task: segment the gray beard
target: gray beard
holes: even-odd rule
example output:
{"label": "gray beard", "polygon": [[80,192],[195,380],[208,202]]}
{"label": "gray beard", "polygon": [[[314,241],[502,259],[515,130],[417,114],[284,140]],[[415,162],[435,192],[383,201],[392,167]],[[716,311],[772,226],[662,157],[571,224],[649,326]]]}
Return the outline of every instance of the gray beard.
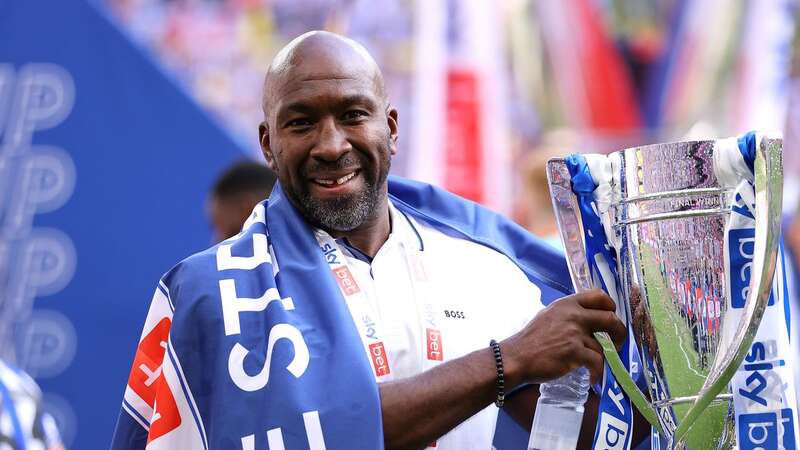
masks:
{"label": "gray beard", "polygon": [[366,182],[364,190],[355,194],[328,200],[322,200],[306,195],[302,196],[299,201],[303,216],[327,230],[345,232],[353,230],[365,222],[375,211],[383,196],[372,183]]}
{"label": "gray beard", "polygon": [[[309,222],[326,230],[331,231],[346,232],[354,230],[375,214],[378,206],[386,199],[386,184],[391,165],[391,159],[389,151],[392,142],[387,137],[387,143],[381,154],[381,163],[385,168],[385,172],[379,173],[376,180],[362,172],[361,176],[364,177],[364,189],[354,194],[328,200],[322,200],[312,197],[307,190],[293,194],[287,191],[287,195],[295,198],[295,203],[301,213]],[[352,160],[343,159],[334,164],[339,167],[353,165]]]}

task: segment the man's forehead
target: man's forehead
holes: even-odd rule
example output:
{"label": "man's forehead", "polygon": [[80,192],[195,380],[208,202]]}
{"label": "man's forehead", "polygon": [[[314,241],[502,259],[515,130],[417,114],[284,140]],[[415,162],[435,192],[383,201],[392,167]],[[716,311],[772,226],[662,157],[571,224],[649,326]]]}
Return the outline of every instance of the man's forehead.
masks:
{"label": "man's forehead", "polygon": [[320,96],[332,96],[351,97],[359,94],[366,97],[379,97],[378,89],[374,79],[356,74],[341,72],[335,73],[318,71],[303,74],[299,76],[289,76],[279,81],[275,84],[272,96],[275,103],[293,101]]}
{"label": "man's forehead", "polygon": [[351,55],[346,54],[342,55],[334,53],[335,54],[309,55],[304,58],[298,58],[285,65],[279,73],[274,74],[275,87],[279,89],[288,86],[310,81],[324,81],[349,80],[365,84],[376,84],[381,77],[374,63],[361,59],[353,59]]}
{"label": "man's forehead", "polygon": [[284,97],[296,94],[313,94],[315,87],[325,88],[336,84],[347,85],[358,84],[358,89],[369,90],[369,94],[383,100],[384,95],[382,77],[375,62],[362,46],[349,39],[331,33],[319,32],[312,32],[298,38],[280,51],[271,65],[265,81],[265,113],[276,106]]}

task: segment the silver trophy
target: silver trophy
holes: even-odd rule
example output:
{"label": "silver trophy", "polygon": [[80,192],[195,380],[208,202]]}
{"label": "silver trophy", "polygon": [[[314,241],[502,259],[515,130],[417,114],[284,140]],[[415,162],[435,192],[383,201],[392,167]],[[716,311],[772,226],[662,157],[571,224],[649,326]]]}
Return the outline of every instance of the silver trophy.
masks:
{"label": "silver trophy", "polygon": [[[721,181],[717,175],[716,141],[700,141],[660,144],[631,148],[608,155],[612,176],[605,228],[609,243],[616,249],[619,283],[620,310],[631,323],[642,362],[646,388],[640,390],[625,369],[608,336],[597,335],[616,378],[635,406],[658,432],[668,447],[674,449],[709,449],[730,448],[735,445],[732,405],[728,385],[751,345],[768,301],[775,268],[780,228],[782,177],[782,139],[764,137],[757,142],[754,175],[756,212],[754,250],[749,289],[738,325],[726,327],[726,299],[724,233],[734,199],[735,183]],[[569,171],[564,159],[551,159],[547,167],[552,199],[574,286],[578,292],[593,287],[587,263],[583,229],[577,198],[571,188]]]}

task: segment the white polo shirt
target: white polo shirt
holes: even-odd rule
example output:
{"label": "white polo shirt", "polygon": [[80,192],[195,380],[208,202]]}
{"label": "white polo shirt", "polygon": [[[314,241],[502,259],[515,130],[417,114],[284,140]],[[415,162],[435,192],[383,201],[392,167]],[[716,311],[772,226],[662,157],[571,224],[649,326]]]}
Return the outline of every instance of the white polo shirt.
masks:
{"label": "white polo shirt", "polygon": [[[372,260],[342,239],[336,240],[356,282],[376,315],[375,321],[380,325],[382,341],[388,361],[389,376],[376,377],[379,382],[410,377],[441,363],[458,358],[478,349],[485,349],[488,355],[490,339],[502,340],[519,331],[543,308],[540,301],[540,291],[509,258],[496,251],[472,242],[448,236],[407,216],[390,205],[392,229],[390,236]],[[436,441],[436,450],[491,450],[498,409],[490,405]]]}

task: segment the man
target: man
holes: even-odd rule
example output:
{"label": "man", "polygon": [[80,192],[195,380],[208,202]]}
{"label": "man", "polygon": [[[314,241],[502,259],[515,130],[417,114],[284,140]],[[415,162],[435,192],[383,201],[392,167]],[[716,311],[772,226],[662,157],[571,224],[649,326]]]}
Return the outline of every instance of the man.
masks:
{"label": "man", "polygon": [[365,449],[384,448],[491,449],[499,405],[530,427],[535,398],[522,394],[503,397],[518,388],[559,377],[581,366],[588,367],[595,382],[603,373],[602,351],[591,333],[605,330],[620,344],[626,329],[615,315],[615,304],[600,291],[568,296],[543,310],[540,303],[567,295],[569,281],[563,258],[495,214],[432,187],[400,179],[387,180],[398,137],[398,112],[389,105],[380,71],[363,46],[331,33],[312,32],[295,39],[274,58],[264,84],[264,121],[258,129],[265,158],[279,181],[266,206],[258,205],[238,237],[184,261],[166,275],[156,292],[128,385],[113,448],[163,448],[258,448]]}
{"label": "man", "polygon": [[247,160],[235,163],[223,172],[213,186],[209,196],[208,205],[209,218],[213,228],[215,242],[219,242],[237,234],[257,203],[268,197],[276,179],[274,173],[264,165]]}

